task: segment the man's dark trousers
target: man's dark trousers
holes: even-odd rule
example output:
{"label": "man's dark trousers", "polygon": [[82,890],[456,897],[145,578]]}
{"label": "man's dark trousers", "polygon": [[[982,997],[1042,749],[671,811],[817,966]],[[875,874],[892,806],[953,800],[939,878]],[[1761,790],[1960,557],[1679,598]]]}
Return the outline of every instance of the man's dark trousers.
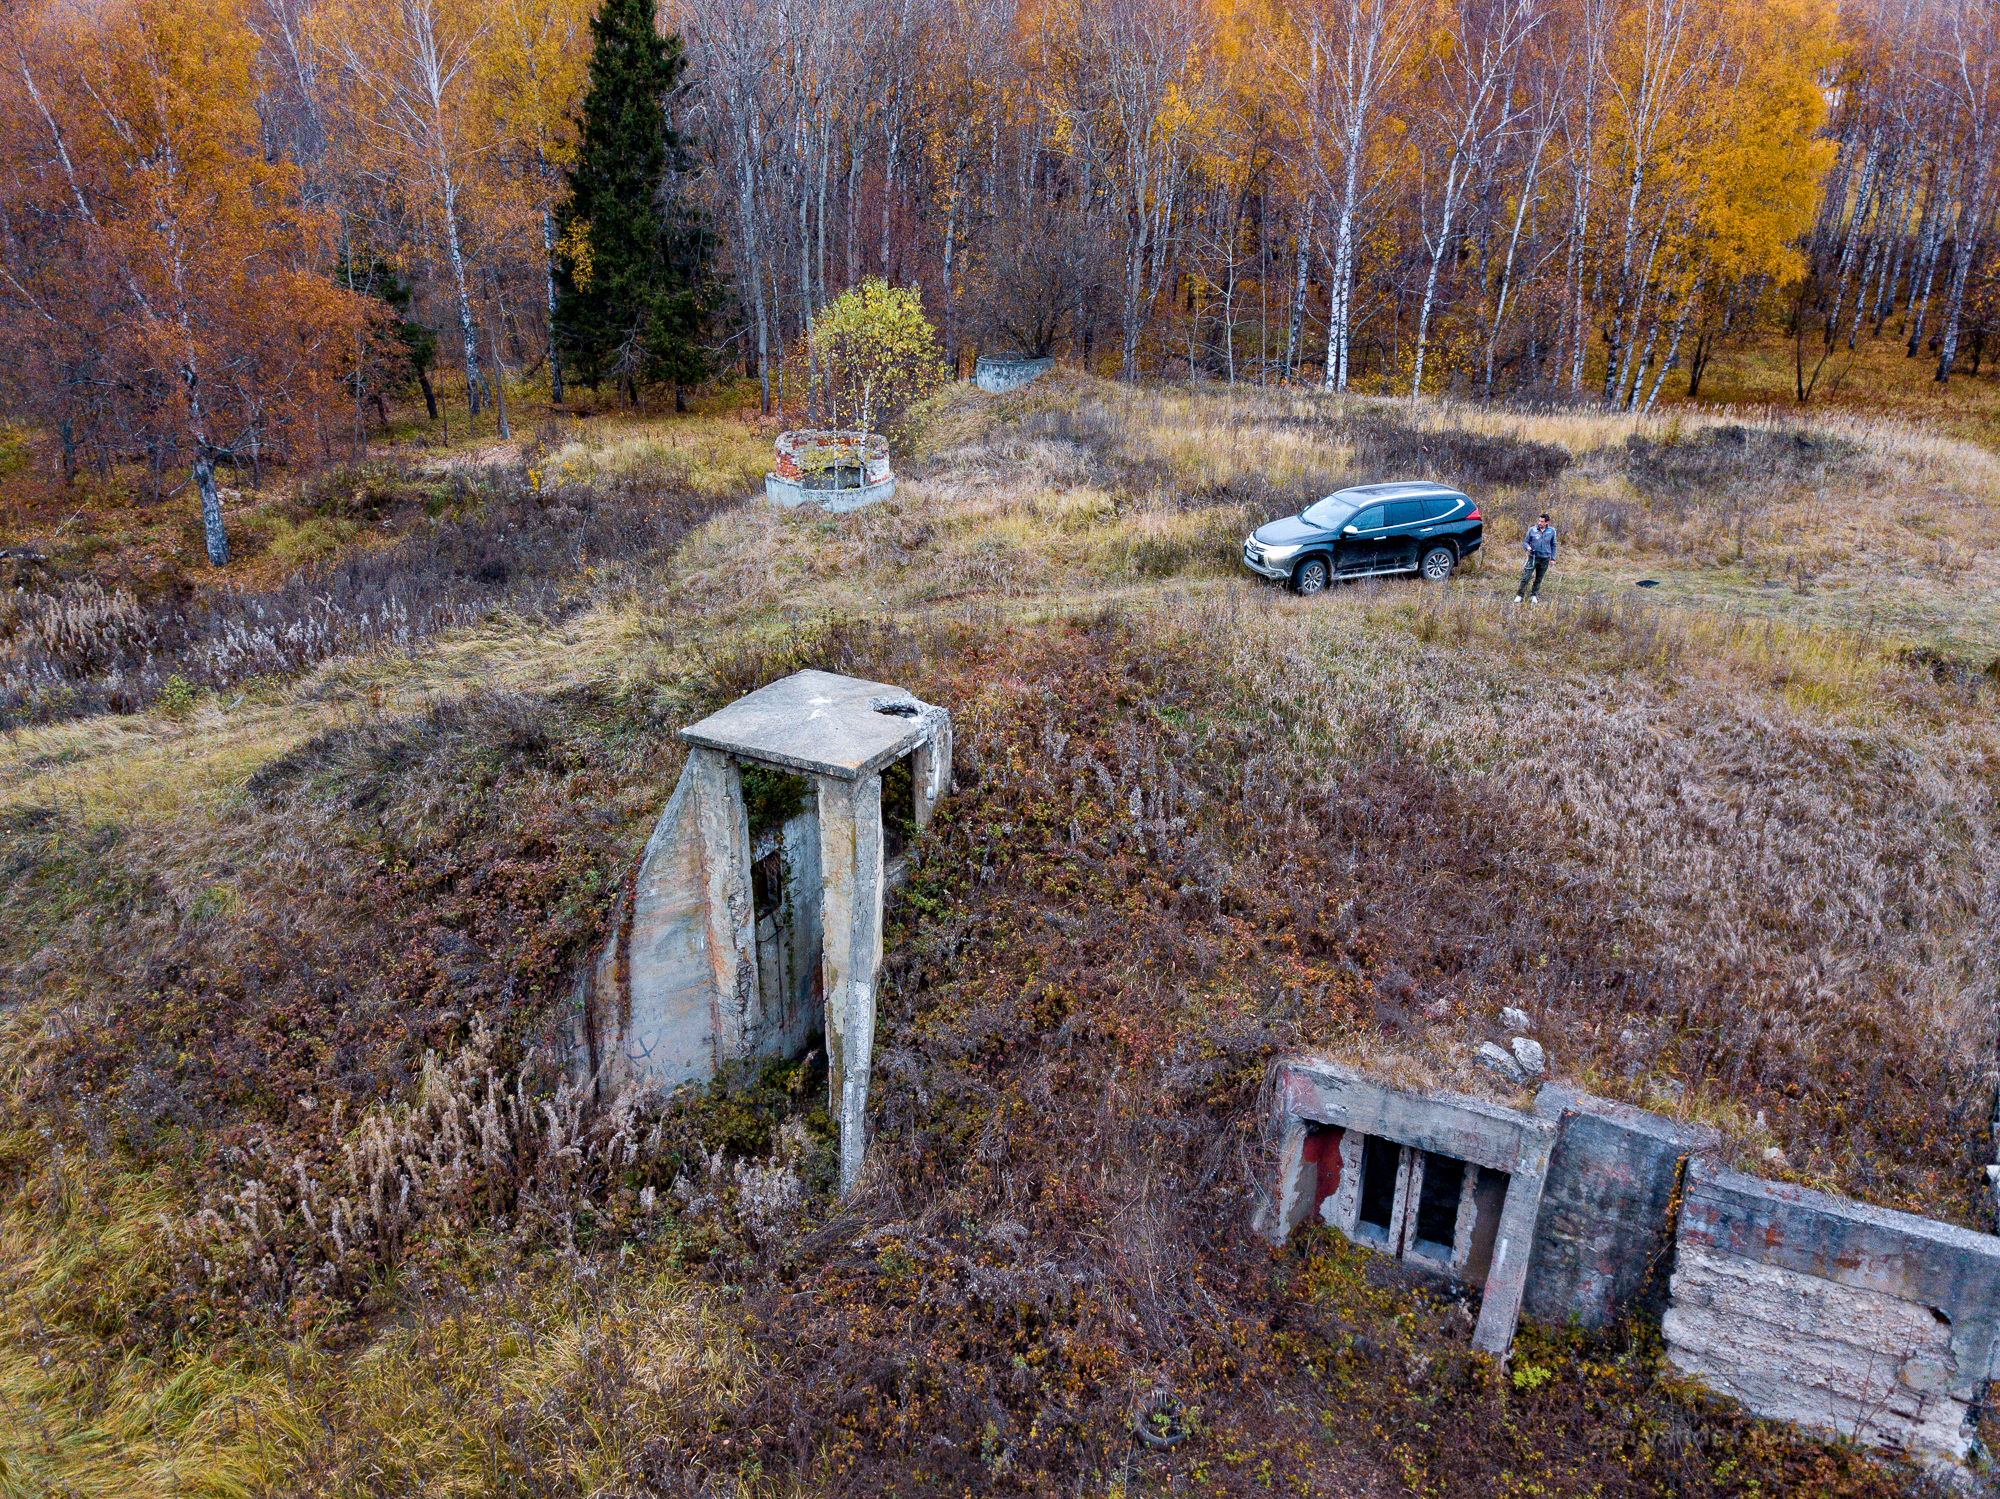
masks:
{"label": "man's dark trousers", "polygon": [[1516,600],[1524,596],[1538,597],[1540,585],[1550,565],[1550,559],[1541,557],[1531,556],[1524,567]]}

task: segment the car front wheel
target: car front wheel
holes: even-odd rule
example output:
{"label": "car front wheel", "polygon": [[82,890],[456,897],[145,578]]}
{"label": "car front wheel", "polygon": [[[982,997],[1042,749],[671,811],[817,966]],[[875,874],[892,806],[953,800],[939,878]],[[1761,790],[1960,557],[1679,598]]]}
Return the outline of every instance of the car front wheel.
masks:
{"label": "car front wheel", "polygon": [[1429,582],[1442,582],[1450,579],[1456,564],[1456,555],[1449,546],[1437,545],[1424,552],[1420,566],[1422,576]]}
{"label": "car front wheel", "polygon": [[1328,564],[1323,557],[1310,557],[1298,565],[1293,577],[1293,588],[1300,595],[1310,596],[1325,590],[1330,580]]}

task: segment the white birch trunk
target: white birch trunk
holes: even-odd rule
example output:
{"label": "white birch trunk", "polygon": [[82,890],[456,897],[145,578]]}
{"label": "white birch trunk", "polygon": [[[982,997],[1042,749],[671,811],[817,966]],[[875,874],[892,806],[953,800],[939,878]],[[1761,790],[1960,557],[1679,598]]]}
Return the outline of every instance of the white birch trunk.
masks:
{"label": "white birch trunk", "polygon": [[1289,385],[1294,377],[1301,344],[1303,314],[1307,291],[1311,228],[1316,206],[1313,196],[1308,193],[1302,222],[1297,233],[1295,254],[1294,286],[1291,301],[1284,366],[1284,383]]}

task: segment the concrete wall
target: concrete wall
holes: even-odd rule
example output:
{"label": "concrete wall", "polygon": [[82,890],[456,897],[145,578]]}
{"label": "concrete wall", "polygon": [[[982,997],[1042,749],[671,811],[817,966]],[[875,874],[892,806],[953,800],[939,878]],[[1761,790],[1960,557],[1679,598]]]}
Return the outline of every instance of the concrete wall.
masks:
{"label": "concrete wall", "polygon": [[[1546,1323],[1604,1326],[1632,1314],[1659,1314],[1673,1364],[1754,1412],[1934,1461],[1963,1462],[1976,1434],[1968,1423],[2000,1369],[2000,1238],[1726,1170],[1699,1157],[1717,1141],[1714,1132],[1550,1084],[1538,1094],[1532,1117],[1471,1099],[1399,1091],[1327,1062],[1296,1057],[1274,1069],[1271,1126],[1277,1150],[1277,1178],[1260,1197],[1252,1226],[1277,1240],[1315,1219],[1364,1245],[1485,1290],[1475,1347],[1505,1353],[1518,1314]],[[1445,1192],[1429,1202],[1429,1240],[1416,1230],[1427,1174],[1458,1167],[1455,1221]],[[1495,1173],[1504,1171],[1507,1192],[1496,1215]],[[1369,1171],[1383,1172],[1370,1196]]]}
{"label": "concrete wall", "polygon": [[1538,1091],[1533,1112],[1558,1124],[1559,1135],[1546,1177],[1523,1313],[1538,1321],[1560,1324],[1573,1319],[1592,1328],[1613,1324],[1632,1311],[1657,1315],[1665,1304],[1673,1244],[1673,1199],[1686,1159],[1717,1142],[1713,1129],[1679,1124],[1646,1111],[1551,1084]]}
{"label": "concrete wall", "polygon": [[715,750],[694,750],[647,844],[637,873],[614,915],[613,931],[596,961],[580,978],[570,1015],[571,1071],[610,1094],[640,1079],[668,1088],[711,1077],[719,1063],[744,1055],[745,1039],[755,1037],[760,1010],[747,861],[729,854],[749,844],[738,770]]}
{"label": "concrete wall", "polygon": [[975,362],[974,383],[979,389],[992,393],[1002,393],[1019,388],[1050,370],[1055,362],[1050,358],[1012,358],[993,356],[980,356]]}
{"label": "concrete wall", "polygon": [[807,503],[815,504],[828,511],[843,512],[857,509],[892,498],[895,494],[896,480],[891,476],[861,486],[841,489],[810,488],[774,473],[766,473],[766,499],[785,508],[794,508]]}
{"label": "concrete wall", "polygon": [[753,865],[775,856],[781,880],[775,908],[759,912],[756,925],[757,964],[762,1026],[750,1049],[756,1055],[791,1056],[804,1051],[813,1032],[821,1026],[823,1013],[821,879],[817,815],[805,812],[760,836],[751,849]]}
{"label": "concrete wall", "polygon": [[1689,1166],[1668,1309],[1662,1321],[1670,1358],[1678,1367],[1758,1413],[1932,1459],[1964,1460],[1974,1436],[1967,1421],[1995,1374],[1996,1329],[2000,1329],[2000,1238],[1783,1184],[1769,1183],[1697,1160]]}

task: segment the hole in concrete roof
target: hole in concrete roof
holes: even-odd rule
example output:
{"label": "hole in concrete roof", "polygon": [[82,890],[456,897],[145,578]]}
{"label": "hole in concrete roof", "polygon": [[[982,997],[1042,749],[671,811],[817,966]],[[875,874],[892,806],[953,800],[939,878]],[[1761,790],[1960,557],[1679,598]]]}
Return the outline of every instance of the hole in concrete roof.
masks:
{"label": "hole in concrete roof", "polygon": [[915,717],[921,712],[920,704],[910,700],[876,699],[871,702],[871,707],[880,714],[905,717]]}
{"label": "hole in concrete roof", "polygon": [[1930,1307],[1929,1310],[1934,1319],[1940,1324],[1948,1327],[1952,1325],[1952,1318],[1939,1307]]}

